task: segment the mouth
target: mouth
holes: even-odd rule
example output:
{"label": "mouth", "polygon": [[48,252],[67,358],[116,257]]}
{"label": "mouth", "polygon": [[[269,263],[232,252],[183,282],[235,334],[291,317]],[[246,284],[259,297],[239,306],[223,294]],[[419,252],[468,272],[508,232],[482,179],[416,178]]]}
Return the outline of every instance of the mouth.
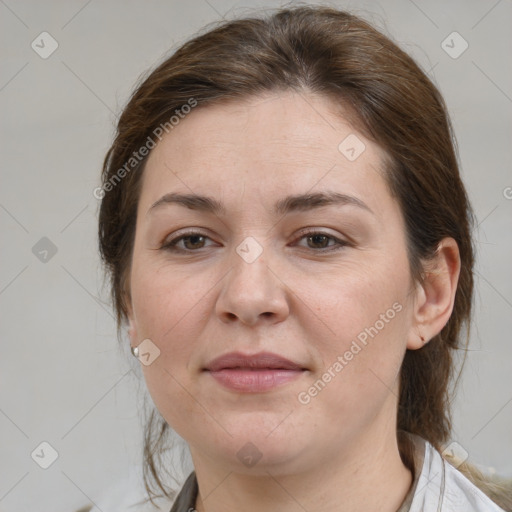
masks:
{"label": "mouth", "polygon": [[265,352],[252,355],[248,355],[237,352],[233,352],[220,356],[213,360],[206,366],[205,370],[212,372],[223,370],[237,369],[241,369],[249,371],[270,370],[292,370],[296,371],[305,370],[301,365],[276,354]]}
{"label": "mouth", "polygon": [[207,372],[219,383],[225,387],[235,391],[253,393],[267,391],[297,378],[308,369],[297,363],[278,355],[267,352],[251,355],[247,355],[237,352],[233,352],[219,357],[210,362],[203,370]]}

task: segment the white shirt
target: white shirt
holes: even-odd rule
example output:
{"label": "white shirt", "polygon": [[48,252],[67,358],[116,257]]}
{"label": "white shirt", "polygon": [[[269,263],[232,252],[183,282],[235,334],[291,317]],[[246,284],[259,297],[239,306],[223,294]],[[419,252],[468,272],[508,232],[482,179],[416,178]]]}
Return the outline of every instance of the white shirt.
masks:
{"label": "white shirt", "polygon": [[[414,453],[416,472],[415,478],[410,490],[398,512],[506,512],[493,502],[460,472],[441,456],[439,452],[427,441],[418,436],[410,435],[415,447]],[[90,512],[170,512],[173,502],[167,499],[159,499],[157,508],[149,502],[141,504],[146,498],[141,476],[140,468],[133,468],[129,479],[109,491],[102,499],[98,500],[97,505]],[[186,485],[179,491],[185,504],[179,508],[179,512],[189,512],[190,508],[194,509],[195,497],[192,493],[190,485]],[[189,478],[188,483],[193,480]]]}
{"label": "white shirt", "polygon": [[404,509],[409,512],[506,512],[493,502],[467,478],[447,461],[441,455],[429,442],[417,436],[412,436],[416,446],[415,461],[421,460],[421,454],[423,450],[423,461],[420,474],[413,484],[412,491],[412,502],[409,508]]}

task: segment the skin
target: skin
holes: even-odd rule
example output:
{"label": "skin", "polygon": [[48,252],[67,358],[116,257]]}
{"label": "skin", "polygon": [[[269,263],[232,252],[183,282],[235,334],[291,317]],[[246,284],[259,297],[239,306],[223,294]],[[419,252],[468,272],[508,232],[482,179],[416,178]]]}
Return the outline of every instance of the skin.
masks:
{"label": "skin", "polygon": [[[382,174],[383,150],[353,129],[327,98],[284,91],[194,110],[159,143],[149,156],[141,189],[130,279],[130,334],[132,347],[148,338],[160,349],[160,356],[142,370],[150,393],[163,418],[188,442],[199,484],[198,511],[244,510],[291,511],[397,511],[412,484],[411,474],[401,461],[396,440],[396,414],[400,366],[406,349],[418,349],[441,330],[451,314],[460,264],[456,242],[447,238],[440,244],[437,259],[429,263],[423,286],[413,282],[409,271],[404,223],[399,205],[391,195]],[[265,351],[275,352],[308,368],[296,379],[264,393],[240,393],[224,388],[202,369],[215,357],[235,350],[249,354]],[[402,308],[306,405],[298,400],[350,347],[358,334],[371,326],[397,302]],[[274,204],[288,195],[334,191],[356,197],[372,211],[352,204],[338,204],[275,215]],[[204,194],[222,203],[226,211],[214,214],[174,204],[163,204],[148,211],[165,193]],[[367,147],[352,163],[337,148],[349,134],[355,134]],[[263,251],[253,263],[246,262],[235,250],[247,236],[256,239]],[[250,441],[262,458],[250,468],[236,455]],[[206,238],[182,238],[177,245],[182,252],[173,252],[161,246],[193,229]],[[301,231],[305,229],[334,238],[312,238]]]}

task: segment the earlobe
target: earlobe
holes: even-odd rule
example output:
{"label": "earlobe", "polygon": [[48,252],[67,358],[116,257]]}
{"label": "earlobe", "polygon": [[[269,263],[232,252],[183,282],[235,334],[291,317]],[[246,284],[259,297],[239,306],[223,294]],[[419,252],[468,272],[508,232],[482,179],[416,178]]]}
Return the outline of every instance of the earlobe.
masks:
{"label": "earlobe", "polygon": [[128,331],[130,339],[133,343],[134,337],[135,339],[136,330],[132,319],[130,317],[129,322],[129,326]]}
{"label": "earlobe", "polygon": [[418,330],[411,332],[408,339],[406,347],[410,350],[417,350],[421,348],[430,341],[430,337],[427,337]]}
{"label": "earlobe", "polygon": [[123,302],[125,317],[128,322],[128,333],[130,341],[132,346],[137,344],[137,333],[135,323],[134,313],[130,295],[124,291],[123,294]]}
{"label": "earlobe", "polygon": [[137,336],[137,332],[136,325],[132,308],[130,307],[129,307],[127,312],[128,328],[128,333],[130,341],[131,346],[136,346],[138,343]]}
{"label": "earlobe", "polygon": [[129,322],[129,325],[128,329],[130,349],[133,356],[138,358],[139,354],[138,351],[138,347],[139,343],[135,323],[131,314],[128,318]]}
{"label": "earlobe", "polygon": [[426,263],[422,276],[422,282],[418,283],[415,302],[413,323],[407,345],[407,349],[416,350],[424,346],[431,339],[441,332],[452,314],[460,270],[460,257],[457,242],[452,238],[445,238],[439,244],[435,256]]}

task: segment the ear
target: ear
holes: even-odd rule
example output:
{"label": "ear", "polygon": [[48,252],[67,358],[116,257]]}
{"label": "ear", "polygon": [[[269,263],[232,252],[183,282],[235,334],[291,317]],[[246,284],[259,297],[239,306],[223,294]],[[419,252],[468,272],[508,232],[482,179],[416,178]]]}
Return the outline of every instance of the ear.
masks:
{"label": "ear", "polygon": [[448,321],[452,313],[460,270],[460,258],[458,246],[454,239],[449,237],[443,239],[439,244],[434,258],[425,263],[422,275],[422,282],[418,283],[416,291],[412,323],[406,347],[412,351],[420,348],[441,331]]}
{"label": "ear", "polygon": [[132,317],[129,317],[129,325],[128,332],[131,346],[135,348],[138,344],[138,340],[137,331]]}
{"label": "ear", "polygon": [[138,337],[135,318],[134,314],[133,309],[130,302],[127,302],[126,305],[127,318],[129,323],[128,332],[131,347],[135,347],[139,344],[138,341]]}

